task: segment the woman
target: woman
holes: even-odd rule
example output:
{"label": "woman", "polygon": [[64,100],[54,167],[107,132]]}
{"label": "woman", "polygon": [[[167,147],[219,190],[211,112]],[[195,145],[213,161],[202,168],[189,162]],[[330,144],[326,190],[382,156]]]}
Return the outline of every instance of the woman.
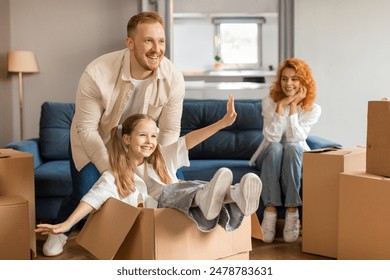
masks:
{"label": "woman", "polygon": [[[269,96],[264,98],[262,104],[262,113],[264,117],[263,140],[259,147],[250,160],[250,165],[255,165],[261,171],[260,176],[264,187],[262,197],[265,208],[262,224],[264,242],[269,243],[273,242],[275,235],[275,229],[277,218],[277,212],[276,207],[285,205],[286,209],[285,223],[283,234],[285,242],[295,242],[299,236],[299,218],[298,207],[303,204],[300,196],[302,165],[302,156],[304,151],[310,150],[306,140],[312,127],[319,119],[321,112],[320,106],[314,103],[316,96],[316,87],[311,70],[305,62],[299,59],[291,58],[282,62],[278,69],[276,79],[271,88]],[[282,193],[286,199],[282,202]]]}

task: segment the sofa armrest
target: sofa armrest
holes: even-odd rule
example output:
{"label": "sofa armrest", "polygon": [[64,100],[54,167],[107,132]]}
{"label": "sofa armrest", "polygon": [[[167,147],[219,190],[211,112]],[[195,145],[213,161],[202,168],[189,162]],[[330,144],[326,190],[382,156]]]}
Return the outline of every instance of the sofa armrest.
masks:
{"label": "sofa armrest", "polygon": [[307,143],[312,150],[325,148],[329,148],[333,147],[340,148],[343,146],[335,142],[321,137],[315,136],[309,136],[306,140]]}
{"label": "sofa armrest", "polygon": [[12,142],[8,144],[7,144],[5,148],[11,148],[19,151],[26,152],[27,152],[33,155],[34,161],[34,169],[41,165],[43,163],[42,159],[40,155],[39,143],[39,139],[37,138],[33,138],[35,139],[30,139],[19,141]]}

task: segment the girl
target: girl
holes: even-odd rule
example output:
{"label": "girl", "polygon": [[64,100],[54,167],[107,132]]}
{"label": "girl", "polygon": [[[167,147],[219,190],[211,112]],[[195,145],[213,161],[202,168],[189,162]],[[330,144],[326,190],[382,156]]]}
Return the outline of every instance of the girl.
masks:
{"label": "girl", "polygon": [[36,231],[45,234],[59,234],[67,232],[70,228],[93,210],[98,210],[109,197],[116,198],[136,207],[141,203],[150,208],[157,207],[175,208],[189,216],[196,224],[201,231],[208,232],[219,224],[228,231],[233,231],[241,225],[244,216],[250,215],[257,210],[262,186],[260,178],[251,172],[243,176],[239,184],[231,186],[233,177],[231,171],[226,168],[219,169],[210,182],[201,182],[197,181],[179,182],[176,176],[177,169],[183,166],[189,165],[188,150],[200,143],[220,130],[232,124],[235,120],[237,115],[234,108],[234,100],[231,96],[227,103],[227,112],[223,118],[215,123],[201,129],[193,131],[182,137],[176,142],[168,146],[162,146],[157,143],[159,130],[154,120],[149,116],[142,114],[133,115],[127,118],[122,125],[113,128],[108,148],[111,169],[104,172],[98,181],[82,199],[79,205],[66,221],[57,225],[43,224],[37,225]]}
{"label": "girl", "polygon": [[310,149],[305,141],[312,127],[318,120],[321,113],[321,107],[314,103],[316,96],[316,86],[309,66],[302,60],[291,58],[282,62],[278,70],[276,80],[271,88],[270,95],[264,98],[262,104],[262,113],[264,117],[263,140],[259,147],[250,160],[250,165],[256,165],[261,172],[260,178],[265,186],[262,197],[265,208],[262,224],[264,242],[269,243],[273,242],[275,235],[275,228],[277,217],[276,207],[283,205],[281,194],[283,193],[285,197],[284,205],[287,209],[283,234],[285,242],[295,242],[299,236],[299,216],[297,207],[303,204],[300,196],[302,159],[303,152]]}

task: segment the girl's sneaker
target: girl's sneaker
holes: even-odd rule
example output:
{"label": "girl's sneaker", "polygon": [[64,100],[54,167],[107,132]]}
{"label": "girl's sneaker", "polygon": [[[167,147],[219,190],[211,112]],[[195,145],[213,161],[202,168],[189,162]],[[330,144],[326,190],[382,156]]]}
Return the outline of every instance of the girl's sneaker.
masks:
{"label": "girl's sneaker", "polygon": [[67,241],[68,237],[64,234],[48,234],[48,237],[46,241],[43,246],[43,254],[50,257],[52,256],[56,256],[62,253],[63,252],[63,248],[65,245]]}
{"label": "girl's sneaker", "polygon": [[201,189],[199,189],[195,197],[195,204],[198,205],[204,216],[207,220],[211,220],[216,218],[219,214],[222,208],[224,199],[228,190],[231,185],[233,177],[232,172],[227,168],[220,168],[213,177],[210,182],[206,183]]}
{"label": "girl's sneaker", "polygon": [[262,183],[260,179],[256,174],[252,173],[246,173],[241,179],[239,184],[237,184],[231,188],[231,196],[234,202],[237,204],[244,216],[248,216],[254,213],[258,209],[261,191],[262,191]]}

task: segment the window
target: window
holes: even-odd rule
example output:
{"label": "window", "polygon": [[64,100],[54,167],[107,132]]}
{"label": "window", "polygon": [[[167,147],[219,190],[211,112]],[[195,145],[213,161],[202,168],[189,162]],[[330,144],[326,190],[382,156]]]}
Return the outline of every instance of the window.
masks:
{"label": "window", "polygon": [[214,46],[215,56],[219,57],[225,68],[237,69],[240,68],[242,69],[247,68],[251,69],[260,68],[262,65],[262,47],[261,28],[266,19],[263,18],[215,18],[213,22],[215,26],[215,35]]}

